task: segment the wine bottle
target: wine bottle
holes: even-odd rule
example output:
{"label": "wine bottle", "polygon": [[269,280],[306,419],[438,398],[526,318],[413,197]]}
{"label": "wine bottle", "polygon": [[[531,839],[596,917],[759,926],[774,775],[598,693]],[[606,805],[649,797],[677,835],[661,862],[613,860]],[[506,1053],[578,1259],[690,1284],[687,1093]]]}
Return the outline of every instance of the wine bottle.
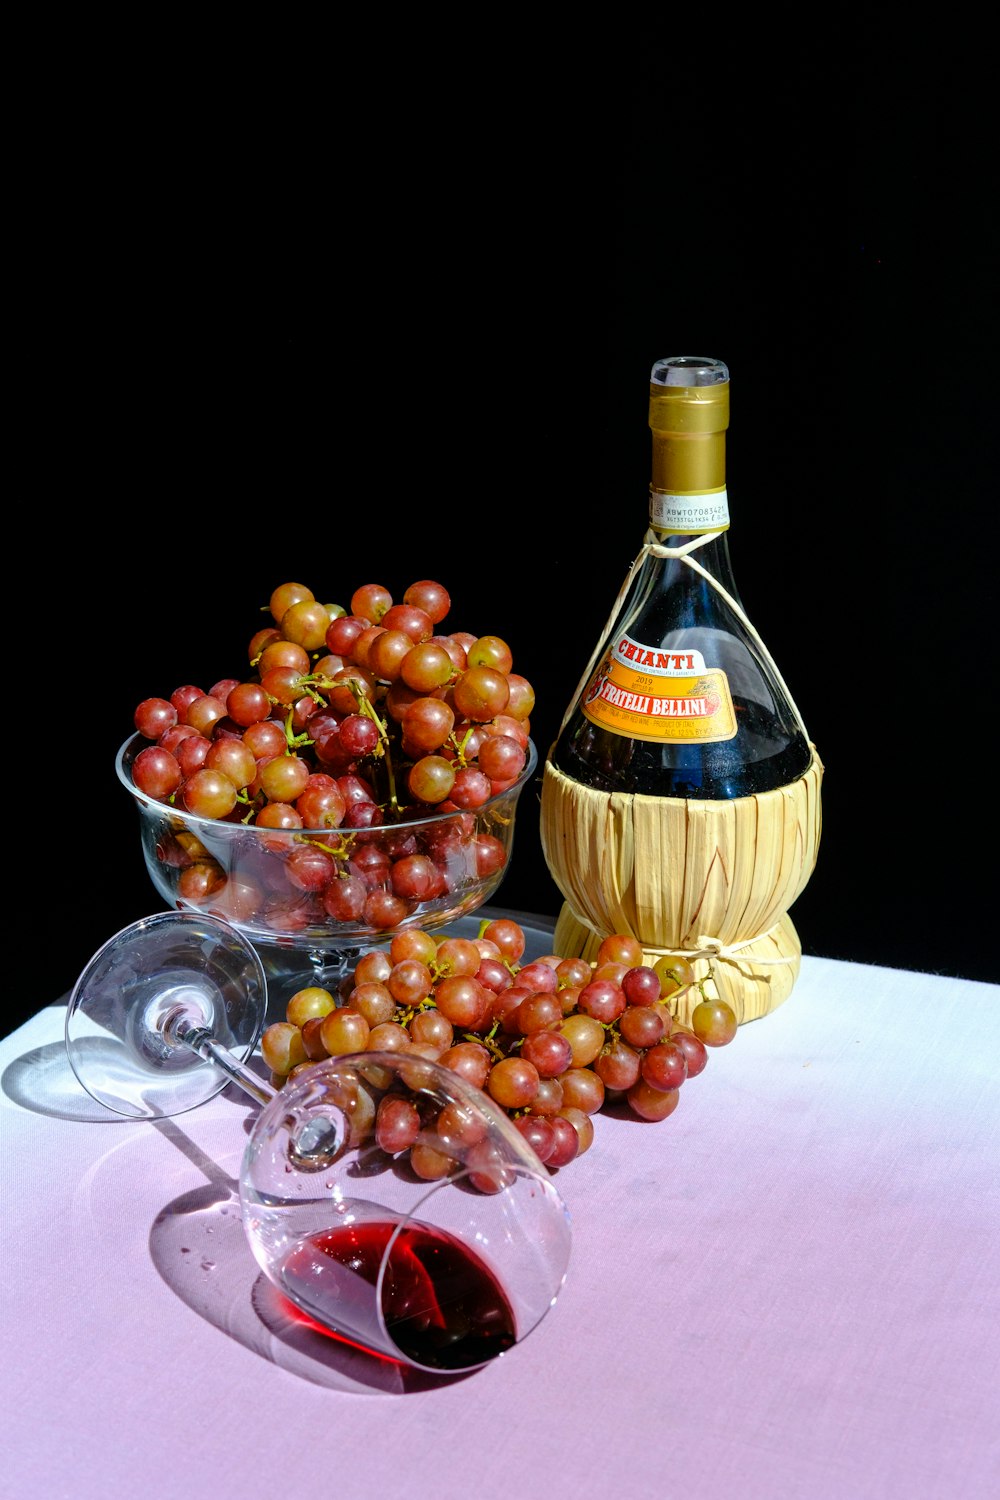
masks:
{"label": "wine bottle", "polygon": [[725,447],[729,418],[729,370],[720,360],[682,356],[657,360],[650,376],[649,424],[652,431],[652,474],[649,499],[649,528],[552,749],[549,759],[561,773],[594,790],[691,799],[734,799],[763,793],[795,781],[809,769],[814,753],[801,717],[773,660],[744,611],[733,575],[728,542],[729,510],[725,470]]}

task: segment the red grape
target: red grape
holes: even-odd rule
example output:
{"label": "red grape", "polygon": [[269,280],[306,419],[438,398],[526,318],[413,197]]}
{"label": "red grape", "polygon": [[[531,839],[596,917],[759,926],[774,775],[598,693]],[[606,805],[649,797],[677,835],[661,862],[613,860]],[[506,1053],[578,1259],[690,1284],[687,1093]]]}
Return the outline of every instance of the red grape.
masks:
{"label": "red grape", "polygon": [[139,703],[135,710],[133,718],[136,729],[148,740],[157,740],[163,732],[177,724],[178,720],[178,709],[168,700],[158,697],[150,697]]}
{"label": "red grape", "polygon": [[132,776],[134,784],[142,791],[156,800],[165,801],[178,789],[182,781],[181,767],[176,758],[167,750],[158,745],[150,745],[139,752],[132,764]]}
{"label": "red grape", "polygon": [[695,1036],[706,1046],[716,1047],[728,1044],[737,1033],[737,1019],[731,1007],[725,1001],[704,999],[692,1010],[690,1023],[691,1029]]}

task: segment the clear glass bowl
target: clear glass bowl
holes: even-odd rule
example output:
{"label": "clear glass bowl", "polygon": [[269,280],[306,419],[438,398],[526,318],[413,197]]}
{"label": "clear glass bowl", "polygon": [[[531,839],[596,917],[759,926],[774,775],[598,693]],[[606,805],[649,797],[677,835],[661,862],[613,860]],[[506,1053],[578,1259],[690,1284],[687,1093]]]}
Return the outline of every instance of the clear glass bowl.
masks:
{"label": "clear glass bowl", "polygon": [[[528,759],[517,782],[474,811],[446,812],[365,829],[279,830],[196,816],[151,798],[132,783],[130,768],[135,756],[150,742],[137,734],[122,744],[115,761],[118,778],[133,798],[139,814],[142,846],[148,874],[166,904],[178,910],[196,910],[227,920],[259,948],[276,945],[330,961],[333,955],[360,951],[391,939],[394,932],[413,927],[434,930],[470,913],[490,899],[506,874],[511,856],[518,799],[535,772],[538,758],[534,742],[529,742]],[[366,861],[369,889],[394,893],[401,876],[396,863],[413,855],[429,857],[438,872],[438,892],[420,900],[402,893],[375,915],[338,921],[326,911],[323,889],[302,889],[290,857],[310,846],[320,848],[330,865],[330,881],[340,881]]]}

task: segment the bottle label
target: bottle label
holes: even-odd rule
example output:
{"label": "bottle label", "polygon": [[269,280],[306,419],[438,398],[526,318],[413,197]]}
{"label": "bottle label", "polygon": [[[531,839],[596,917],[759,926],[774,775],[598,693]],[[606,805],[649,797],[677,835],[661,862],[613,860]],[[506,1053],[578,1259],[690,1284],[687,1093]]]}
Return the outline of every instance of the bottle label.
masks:
{"label": "bottle label", "polygon": [[734,738],[737,727],[728,678],[721,669],[707,667],[701,652],[689,649],[672,650],[650,647],[622,633],[615,646],[606,653],[581,705],[584,715],[596,725],[628,738],[676,743],[710,743]]}
{"label": "bottle label", "polygon": [[649,522],[656,529],[673,534],[696,534],[728,530],[730,523],[727,491],[724,486],[718,489],[680,494],[650,489]]}

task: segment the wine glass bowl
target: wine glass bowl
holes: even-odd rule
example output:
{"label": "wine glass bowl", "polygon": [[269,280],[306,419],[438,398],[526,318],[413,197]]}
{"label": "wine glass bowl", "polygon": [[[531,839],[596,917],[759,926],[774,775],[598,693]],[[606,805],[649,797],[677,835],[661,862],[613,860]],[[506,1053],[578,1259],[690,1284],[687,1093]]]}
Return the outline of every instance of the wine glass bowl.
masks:
{"label": "wine glass bowl", "polygon": [[[325,1060],[291,1078],[259,1116],[245,1155],[240,1190],[244,1228],[255,1257],[265,1274],[308,1320],[378,1354],[429,1371],[455,1372],[479,1368],[525,1339],[552,1306],[565,1277],[570,1248],[570,1219],[550,1175],[502,1111],[452,1069],[406,1053],[373,1051]],[[411,1112],[425,1158],[436,1162],[437,1180],[423,1178],[413,1169],[413,1152],[395,1156],[380,1143],[379,1123],[383,1109]]]}
{"label": "wine glass bowl", "polygon": [[261,949],[277,948],[308,958],[317,969],[391,938],[394,932],[414,927],[434,931],[476,910],[492,896],[506,873],[511,855],[518,800],[539,762],[534,743],[529,741],[527,761],[516,781],[476,809],[401,815],[399,820],[365,828],[282,829],[241,821],[241,806],[227,820],[202,817],[147,795],[132,782],[131,765],[148,741],[137,734],[124,742],[116,757],[116,774],[137,805],[146,870],[160,896],[174,910],[193,909],[223,919]]}

